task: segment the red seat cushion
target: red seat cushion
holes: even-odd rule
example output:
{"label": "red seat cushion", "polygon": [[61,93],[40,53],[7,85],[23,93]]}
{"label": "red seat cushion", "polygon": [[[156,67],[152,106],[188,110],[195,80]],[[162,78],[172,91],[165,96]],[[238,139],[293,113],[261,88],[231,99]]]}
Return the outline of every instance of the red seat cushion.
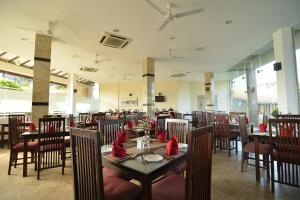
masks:
{"label": "red seat cushion", "polygon": [[[271,148],[269,144],[264,144],[260,143],[259,146],[259,154],[263,154],[266,155],[270,153]],[[247,143],[244,147],[244,152],[256,153],[255,152],[255,143]]]}
{"label": "red seat cushion", "polygon": [[104,186],[104,191],[105,199],[108,200],[133,200],[137,198],[141,191],[141,189],[136,185],[132,183],[122,179],[116,177],[106,176],[103,178]]}
{"label": "red seat cushion", "polygon": [[152,187],[152,200],[185,200],[185,179],[182,177],[175,175],[171,175],[154,184]]}
{"label": "red seat cushion", "polygon": [[[24,143],[19,143],[15,145],[12,147],[12,149],[13,151],[18,152],[23,152],[24,150]],[[37,150],[38,146],[38,142],[28,142],[28,151],[33,151]]]}

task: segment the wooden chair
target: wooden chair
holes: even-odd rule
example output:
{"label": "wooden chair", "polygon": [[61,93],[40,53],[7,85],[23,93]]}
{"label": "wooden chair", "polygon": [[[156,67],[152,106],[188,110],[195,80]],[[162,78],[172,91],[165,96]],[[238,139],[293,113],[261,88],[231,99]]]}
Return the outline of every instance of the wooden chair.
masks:
{"label": "wooden chair", "polygon": [[83,128],[87,127],[86,126],[89,122],[91,116],[90,113],[79,113],[78,118],[79,123],[77,123],[77,127]]}
{"label": "wooden chair", "polygon": [[188,151],[187,162],[186,179],[180,176],[174,175],[168,177],[154,184],[152,188],[152,199],[155,200],[211,200],[211,186],[212,164],[212,141],[213,126],[203,127],[204,128],[195,129],[189,132],[188,143]]}
{"label": "wooden chair", "polygon": [[[231,150],[236,149],[236,155],[238,151],[237,138],[238,137],[236,134],[232,134],[230,131],[229,126],[229,118],[228,114],[214,114],[214,151],[216,154],[216,148],[218,145],[221,150],[223,149],[228,150],[228,155],[230,158],[231,154]],[[231,142],[234,141],[235,141],[235,146],[233,147],[231,147]]]}
{"label": "wooden chair", "polygon": [[62,175],[64,174],[65,160],[65,136],[64,138],[65,132],[65,118],[40,118],[39,121],[39,137],[38,142],[39,146],[38,151],[37,176],[38,181],[40,178],[40,174],[41,170],[53,168],[58,167],[62,167]]}
{"label": "wooden chair", "polygon": [[[272,138],[272,142],[271,161],[271,180],[272,192],[274,192],[274,182],[293,186],[300,187],[300,118],[293,118],[287,119],[269,119],[269,126],[270,138]],[[273,132],[271,127],[275,127],[275,136],[272,137]],[[276,165],[277,172],[277,176],[275,176],[275,165]]]}
{"label": "wooden chair", "polygon": [[140,188],[134,184],[122,179],[115,177],[105,176],[104,178],[102,171],[101,144],[100,139],[100,135],[96,131],[80,129],[75,128],[71,130],[71,139],[73,170],[74,194],[74,200],[116,200],[121,199],[132,200],[137,199],[140,193]]}
{"label": "wooden chair", "polygon": [[276,117],[279,119],[300,119],[300,115],[292,114],[280,114]]}
{"label": "wooden chair", "polygon": [[[22,152],[24,152],[24,144],[21,139],[20,134],[24,132],[24,128],[23,124],[19,125],[18,120],[18,118],[11,118],[13,117],[9,118],[9,128],[10,132],[9,136],[10,152],[8,175],[12,174],[11,173],[11,168],[13,164],[15,168],[17,164],[18,165],[23,165],[23,163],[17,163],[18,160],[23,160],[23,158],[18,158],[18,154]],[[36,142],[29,142],[28,145],[28,149],[31,153],[31,162],[29,163],[36,163],[36,154],[38,147],[38,143]],[[36,164],[35,167],[36,169]]]}
{"label": "wooden chair", "polygon": [[156,129],[159,129],[164,130],[165,129],[166,119],[171,118],[168,116],[157,116],[156,119]]}
{"label": "wooden chair", "polygon": [[[245,115],[239,115],[239,121],[241,137],[242,152],[241,167],[241,171],[243,171],[243,167],[246,160],[247,162],[247,164],[250,165],[254,166],[256,165],[249,164],[248,161],[250,159],[255,160],[255,158],[253,158],[249,157],[249,153],[255,153],[255,143],[253,142],[249,142],[248,133],[248,131],[246,127],[246,120]],[[264,159],[259,161],[263,161],[264,162],[266,167],[263,166],[259,168],[263,168],[267,169],[267,179],[269,180],[270,175],[269,170],[269,159],[271,151],[271,145],[267,143],[263,144],[264,143],[259,143],[259,153],[261,156],[262,154]]]}
{"label": "wooden chair", "polygon": [[97,130],[98,122],[98,121],[102,121],[106,120],[106,114],[104,113],[96,113],[92,114],[91,126],[90,128],[94,130]]}
{"label": "wooden chair", "polygon": [[122,119],[118,119],[120,120],[109,120],[101,121],[97,122],[100,123],[98,132],[99,131],[100,132],[101,144],[104,145],[111,145],[113,141],[115,141],[117,138],[117,133],[121,131],[122,133],[124,130],[124,120]]}
{"label": "wooden chair", "polygon": [[189,129],[188,124],[189,123],[188,120],[182,119],[169,119],[169,118],[165,120],[165,129],[167,132],[167,139],[169,139],[173,136],[175,136],[178,140],[179,143],[187,143],[187,137]]}

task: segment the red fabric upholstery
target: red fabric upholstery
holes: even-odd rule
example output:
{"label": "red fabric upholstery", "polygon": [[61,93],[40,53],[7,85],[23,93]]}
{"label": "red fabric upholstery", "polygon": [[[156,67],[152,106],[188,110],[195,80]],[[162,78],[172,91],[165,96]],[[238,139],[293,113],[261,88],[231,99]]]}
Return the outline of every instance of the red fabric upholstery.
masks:
{"label": "red fabric upholstery", "polygon": [[185,200],[185,179],[182,177],[175,175],[171,175],[154,184],[152,187],[152,200]]}
{"label": "red fabric upholstery", "polygon": [[[23,152],[24,150],[24,143],[20,143],[16,144],[15,146],[13,146],[12,150],[16,152]],[[38,142],[28,142],[28,151],[32,151],[37,149],[38,147]]]}
{"label": "red fabric upholstery", "polygon": [[[270,145],[266,144],[261,144],[260,142],[259,147],[259,153],[261,154],[265,154],[263,155],[269,154],[271,149]],[[256,153],[255,152],[255,143],[249,143],[245,145],[244,148],[244,152]]]}
{"label": "red fabric upholstery", "polygon": [[105,176],[118,177],[123,178],[122,175],[123,174],[112,169],[105,167],[103,167],[103,176]]}
{"label": "red fabric upholstery", "polygon": [[108,200],[132,200],[136,199],[139,194],[140,194],[141,190],[138,186],[125,180],[116,177],[106,176],[103,178],[104,186],[104,191],[105,199]]}
{"label": "red fabric upholstery", "polygon": [[300,146],[298,145],[285,145],[283,149],[281,146],[279,154],[277,150],[274,150],[273,153],[273,159],[275,160],[279,160],[288,162],[293,163],[299,163],[300,165]]}

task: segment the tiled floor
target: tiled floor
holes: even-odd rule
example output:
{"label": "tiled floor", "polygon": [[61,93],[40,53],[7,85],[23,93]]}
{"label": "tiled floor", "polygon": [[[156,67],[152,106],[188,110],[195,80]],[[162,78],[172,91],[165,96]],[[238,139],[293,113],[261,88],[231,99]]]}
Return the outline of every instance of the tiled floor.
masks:
{"label": "tiled floor", "polygon": [[[226,152],[217,152],[213,157],[212,195],[212,199],[220,200],[247,199],[295,199],[300,200],[300,188],[296,188],[288,186],[276,184],[276,194],[271,194],[269,183],[263,178],[265,174],[262,172],[261,184],[255,181],[255,170],[253,166],[246,167],[244,172],[240,172],[240,155],[236,156],[234,152],[231,158],[228,157]],[[70,165],[70,161],[68,161],[64,176],[61,175],[61,168],[42,171],[41,176],[41,180],[36,180],[36,174],[32,166],[29,167],[29,176],[25,178],[22,177],[22,165],[12,169],[12,175],[8,176],[7,171],[9,152],[7,149],[0,149],[0,200],[22,200],[42,200],[64,200],[73,199],[72,171]]]}

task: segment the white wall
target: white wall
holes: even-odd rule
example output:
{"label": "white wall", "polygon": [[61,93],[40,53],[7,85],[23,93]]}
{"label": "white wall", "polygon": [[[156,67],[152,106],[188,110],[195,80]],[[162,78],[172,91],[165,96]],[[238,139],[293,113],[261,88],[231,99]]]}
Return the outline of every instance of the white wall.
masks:
{"label": "white wall", "polygon": [[228,112],[230,111],[229,104],[229,84],[227,80],[217,80],[219,81],[215,81],[215,89],[217,96],[217,107],[219,111],[224,111]]}
{"label": "white wall", "polygon": [[178,84],[178,112],[183,113],[191,113],[191,91],[190,82],[184,81],[179,81]]}
{"label": "white wall", "polygon": [[201,95],[205,95],[205,85],[204,81],[195,81],[190,83],[191,89],[191,110],[194,111],[198,110],[199,109],[198,104],[198,96]]}

